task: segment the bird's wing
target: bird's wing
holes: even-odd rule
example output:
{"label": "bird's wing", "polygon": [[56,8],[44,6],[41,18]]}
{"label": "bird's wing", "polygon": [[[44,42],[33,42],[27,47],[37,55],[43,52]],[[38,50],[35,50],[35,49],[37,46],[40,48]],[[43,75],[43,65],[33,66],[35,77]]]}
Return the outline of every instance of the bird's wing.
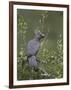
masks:
{"label": "bird's wing", "polygon": [[39,49],[39,43],[34,40],[30,40],[32,41],[29,41],[27,48],[27,52],[29,55],[33,55],[36,54],[36,53]]}

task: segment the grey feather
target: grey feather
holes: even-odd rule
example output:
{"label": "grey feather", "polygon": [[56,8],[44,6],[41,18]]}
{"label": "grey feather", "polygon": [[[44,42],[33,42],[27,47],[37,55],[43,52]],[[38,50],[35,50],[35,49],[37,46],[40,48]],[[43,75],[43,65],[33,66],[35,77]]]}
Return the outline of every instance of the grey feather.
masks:
{"label": "grey feather", "polygon": [[28,62],[30,67],[34,67],[34,68],[38,66],[37,63],[36,54],[38,53],[40,46],[40,41],[44,36],[39,30],[36,34],[35,32],[35,38],[29,41],[27,46],[27,50]]}

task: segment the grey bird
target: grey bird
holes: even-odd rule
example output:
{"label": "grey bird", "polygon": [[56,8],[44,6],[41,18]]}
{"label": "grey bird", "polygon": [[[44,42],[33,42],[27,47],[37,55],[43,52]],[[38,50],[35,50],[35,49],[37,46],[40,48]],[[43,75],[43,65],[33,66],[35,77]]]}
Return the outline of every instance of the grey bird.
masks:
{"label": "grey bird", "polygon": [[36,56],[39,50],[40,46],[40,41],[43,37],[44,39],[44,34],[43,34],[39,31],[35,33],[35,35],[34,39],[33,39],[28,42],[27,49],[27,55],[28,63],[31,68],[37,68],[38,66],[38,64]]}

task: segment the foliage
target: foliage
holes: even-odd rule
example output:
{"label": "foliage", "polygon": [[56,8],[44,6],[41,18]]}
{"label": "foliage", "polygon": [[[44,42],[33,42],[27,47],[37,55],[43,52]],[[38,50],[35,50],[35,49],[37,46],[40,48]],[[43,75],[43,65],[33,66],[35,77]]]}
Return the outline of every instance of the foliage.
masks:
{"label": "foliage", "polygon": [[[62,20],[63,16],[62,12],[43,11],[37,10],[24,10],[18,9],[17,12],[17,28],[18,26],[17,35],[17,79],[19,80],[23,80],[40,79],[47,79],[58,78],[62,78],[63,76],[63,32],[62,28],[63,30]],[[29,68],[27,60],[26,51],[26,47],[29,40],[34,38],[34,29],[35,31],[38,27],[41,31],[41,32],[45,33],[45,37],[41,42],[41,46],[39,51],[37,55],[38,62],[39,68],[38,66],[38,70],[33,70],[30,68]],[[53,22],[54,21],[56,22]]]}

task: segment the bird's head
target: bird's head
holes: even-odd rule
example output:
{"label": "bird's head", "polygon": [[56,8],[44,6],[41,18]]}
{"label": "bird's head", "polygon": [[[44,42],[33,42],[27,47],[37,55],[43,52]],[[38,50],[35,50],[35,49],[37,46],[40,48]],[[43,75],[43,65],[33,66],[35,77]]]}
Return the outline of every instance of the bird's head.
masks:
{"label": "bird's head", "polygon": [[40,40],[43,38],[44,38],[44,34],[42,32],[38,31],[36,32],[35,33],[35,37]]}

